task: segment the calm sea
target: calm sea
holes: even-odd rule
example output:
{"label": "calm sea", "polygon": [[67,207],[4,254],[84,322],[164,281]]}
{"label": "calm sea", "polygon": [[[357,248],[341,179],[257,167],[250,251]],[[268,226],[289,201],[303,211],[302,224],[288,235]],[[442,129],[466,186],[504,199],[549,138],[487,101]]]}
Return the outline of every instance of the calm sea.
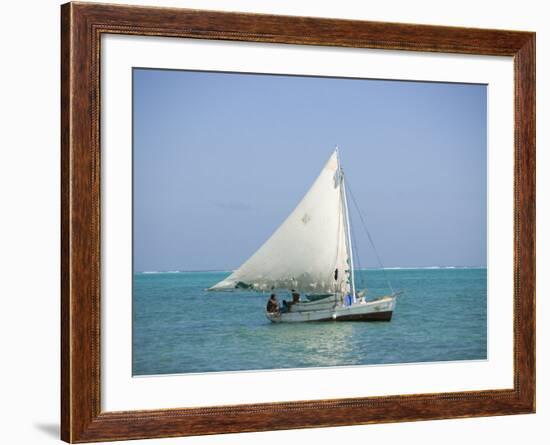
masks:
{"label": "calm sea", "polygon": [[[216,283],[229,274],[222,272],[135,273],[134,278],[133,311],[133,374],[137,375],[336,366],[458,360],[487,359],[486,268],[435,268],[427,269],[365,270],[356,272],[357,288],[363,281],[371,294],[378,295],[388,294],[384,274],[391,280],[394,289],[406,291],[399,299],[391,322],[329,322],[274,324],[265,319],[264,310],[268,295],[239,292],[227,293],[205,292],[205,288]],[[287,296],[278,294],[280,301]]]}

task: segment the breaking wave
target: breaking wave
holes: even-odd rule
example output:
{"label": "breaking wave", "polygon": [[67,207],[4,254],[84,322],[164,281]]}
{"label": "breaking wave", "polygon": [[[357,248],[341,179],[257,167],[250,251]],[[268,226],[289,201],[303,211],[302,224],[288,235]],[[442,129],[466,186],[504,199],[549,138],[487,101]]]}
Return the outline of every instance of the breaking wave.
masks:
{"label": "breaking wave", "polygon": [[356,269],[357,270],[425,270],[448,269],[483,269],[487,266],[392,266],[390,267],[385,267],[381,268],[377,267]]}

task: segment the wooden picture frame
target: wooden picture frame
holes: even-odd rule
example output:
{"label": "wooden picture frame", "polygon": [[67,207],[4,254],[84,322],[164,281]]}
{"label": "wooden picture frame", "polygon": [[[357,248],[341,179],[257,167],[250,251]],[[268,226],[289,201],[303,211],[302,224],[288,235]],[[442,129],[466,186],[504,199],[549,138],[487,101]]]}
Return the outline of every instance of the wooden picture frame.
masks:
{"label": "wooden picture frame", "polygon": [[[68,3],[61,6],[61,234],[61,438],[69,443],[333,426],[434,419],[533,413],[535,409],[535,33],[524,32],[282,16],[82,3]],[[514,311],[514,389],[322,400],[125,412],[102,412],[100,401],[100,307],[101,303],[100,286],[100,72],[101,36],[105,33],[202,39],[213,39],[294,44],[508,56],[513,56],[515,74]]]}

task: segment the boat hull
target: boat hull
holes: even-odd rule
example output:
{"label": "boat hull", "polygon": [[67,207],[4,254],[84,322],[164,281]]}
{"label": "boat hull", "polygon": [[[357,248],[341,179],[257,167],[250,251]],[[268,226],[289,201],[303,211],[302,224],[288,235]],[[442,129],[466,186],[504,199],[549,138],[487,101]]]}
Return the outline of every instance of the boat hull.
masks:
{"label": "boat hull", "polygon": [[266,317],[271,321],[275,323],[287,322],[332,321],[390,321],[395,307],[396,300],[396,296],[388,296],[377,300],[368,302],[360,302],[347,306],[315,307],[308,308],[306,304],[291,308],[290,312],[274,313],[266,313]]}
{"label": "boat hull", "polygon": [[345,315],[337,318],[333,321],[391,321],[393,311],[386,311],[384,312],[380,312],[361,314]]}

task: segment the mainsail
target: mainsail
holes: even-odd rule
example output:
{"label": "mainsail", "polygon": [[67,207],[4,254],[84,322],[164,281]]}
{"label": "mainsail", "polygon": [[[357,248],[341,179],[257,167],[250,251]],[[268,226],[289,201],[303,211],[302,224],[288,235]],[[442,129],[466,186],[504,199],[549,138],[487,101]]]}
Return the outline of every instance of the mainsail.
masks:
{"label": "mainsail", "polygon": [[347,294],[351,289],[352,254],[348,234],[348,217],[345,198],[344,179],[339,163],[338,150],[336,149],[309,190],[298,205],[267,241],[239,268],[228,277],[210,288],[213,291],[244,289],[259,291],[268,291],[274,289],[296,289],[303,293],[316,294],[338,293]]}

